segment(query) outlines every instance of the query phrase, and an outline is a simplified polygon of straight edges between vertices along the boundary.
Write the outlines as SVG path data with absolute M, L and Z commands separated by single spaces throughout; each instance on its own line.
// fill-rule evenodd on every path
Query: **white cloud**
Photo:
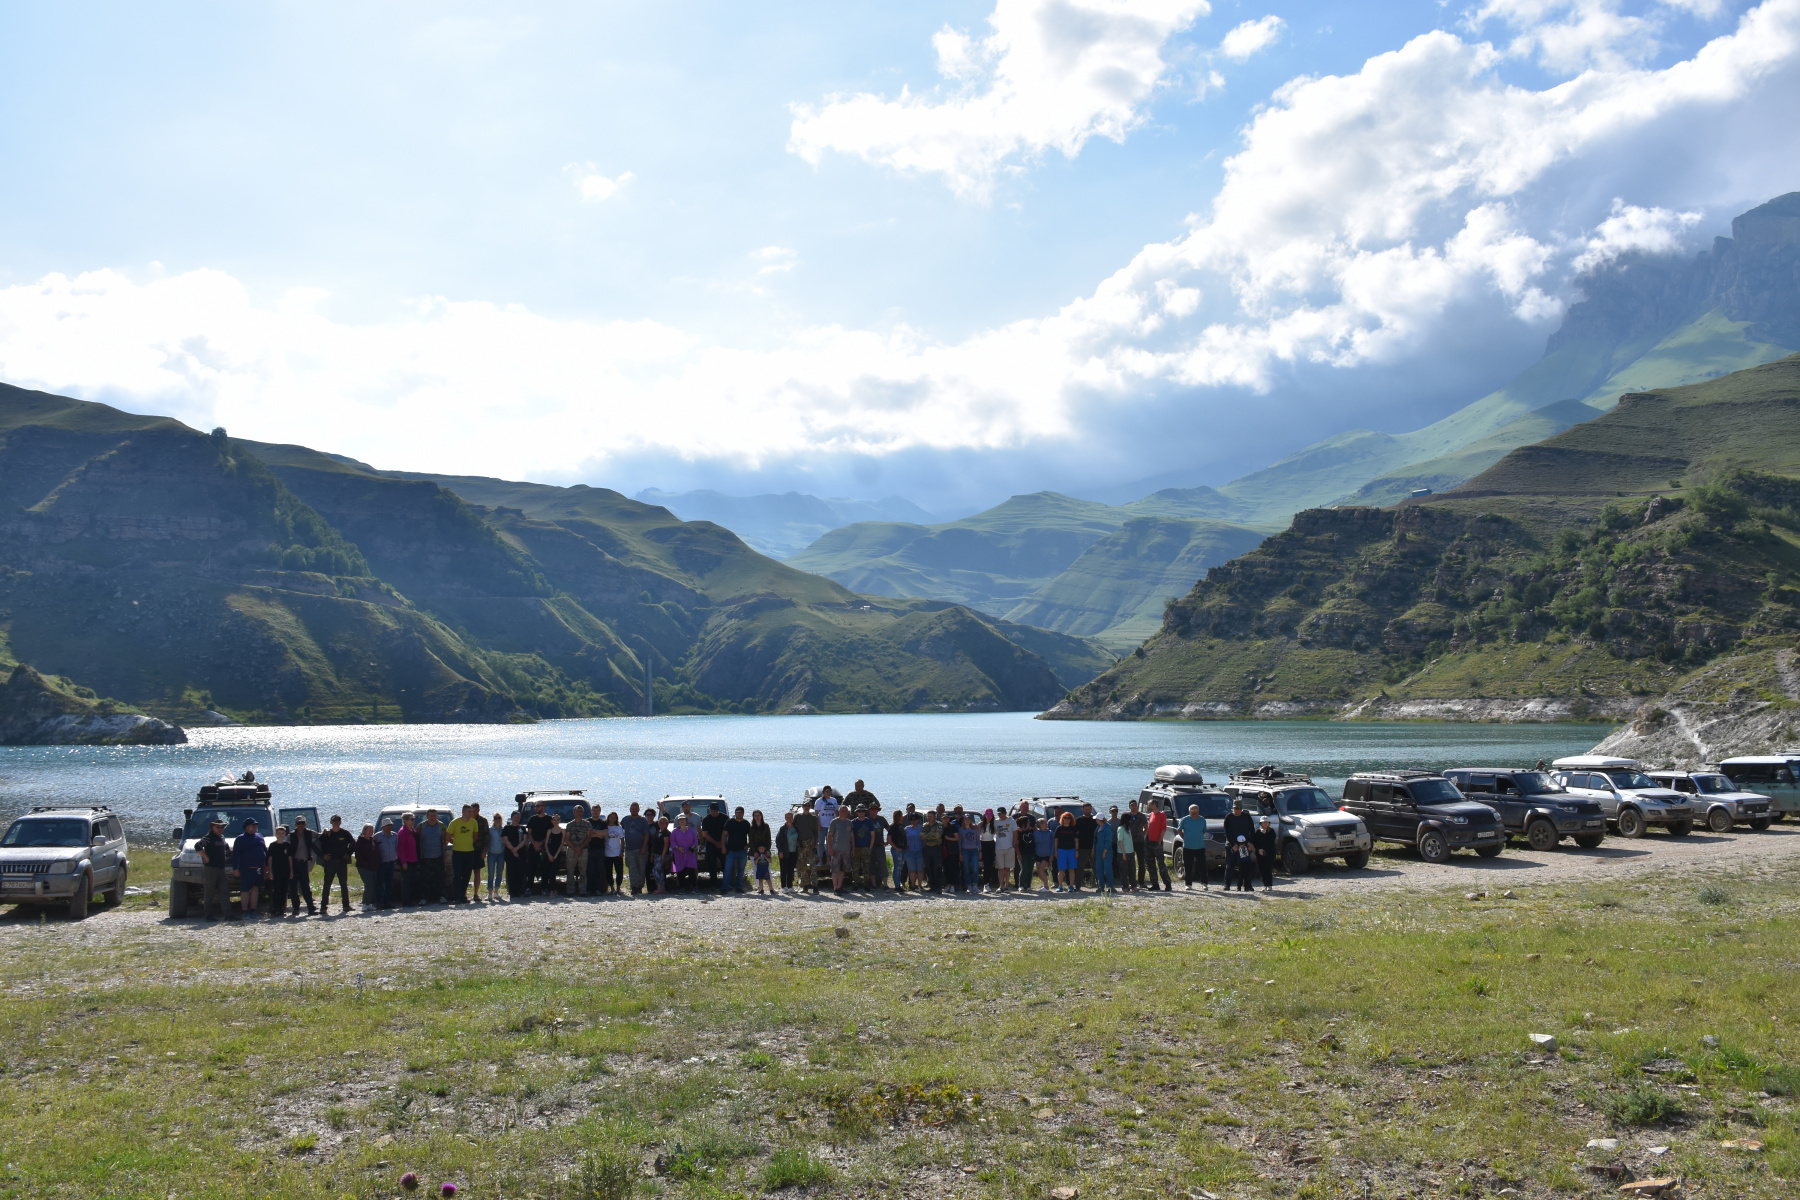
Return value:
M 865 93 L 830 97 L 823 105 L 796 104 L 788 149 L 813 164 L 833 150 L 898 170 L 942 175 L 959 194 L 985 199 L 1003 167 L 1056 150 L 1072 158 L 1095 135 L 1120 141 L 1144 119 L 1143 107 L 1170 69 L 1162 54 L 1165 42 L 1210 9 L 1205 0 L 998 0 L 988 22 L 993 32 L 978 40 L 947 26 L 933 38 L 940 73 L 951 86 L 920 95 L 903 88 L 897 99 Z
M 1256 20 L 1244 21 L 1229 31 L 1221 41 L 1219 52 L 1229 59 L 1242 62 L 1278 41 L 1285 27 L 1285 23 L 1281 17 L 1271 14 Z
M 766 275 L 791 272 L 797 263 L 798 257 L 794 248 L 780 245 L 769 245 L 752 252 L 750 257 L 759 264 L 758 275 Z
M 628 170 L 611 177 L 601 174 L 593 163 L 580 164 L 570 164 L 563 169 L 574 181 L 581 199 L 585 202 L 603 202 L 614 197 L 634 179 L 634 173 Z
M 155 410 L 271 440 L 302 440 L 389 465 L 553 478 L 598 477 L 623 456 L 658 454 L 746 465 L 906 452 L 1079 445 L 1090 457 L 1153 404 L 1166 404 L 1163 440 L 1204 438 L 1211 419 L 1255 411 L 1244 393 L 1270 389 L 1292 373 L 1425 361 L 1432 345 L 1459 332 L 1454 313 L 1498 312 L 1538 326 L 1554 317 L 1574 272 L 1597 255 L 1675 247 L 1709 197 L 1764 197 L 1791 185 L 1800 36 L 1800 0 L 1768 0 L 1690 58 L 1661 70 L 1598 67 L 1539 91 L 1502 80 L 1503 52 L 1438 31 L 1371 59 L 1352 75 L 1293 80 L 1255 115 L 1211 205 L 1176 239 L 1147 246 L 1090 292 L 1055 311 L 945 344 L 908 329 L 802 328 L 752 349 L 718 345 L 659 322 L 560 320 L 515 307 L 433 300 L 389 323 L 352 325 L 327 318 L 314 291 L 259 304 L 234 278 L 206 270 L 136 281 L 111 271 L 0 288 L 0 379 Z M 759 273 L 796 262 L 790 246 L 767 246 L 749 255 Z M 1608 211 L 1584 197 L 1597 188 L 1626 199 Z
M 1666 10 L 1681 10 L 1706 19 L 1720 14 L 1724 0 L 1655 0 L 1645 13 L 1621 13 L 1618 0 L 1486 0 L 1466 15 L 1464 25 L 1477 33 L 1490 21 L 1501 22 L 1516 31 L 1506 51 L 1516 57 L 1533 57 L 1548 69 L 1572 75 L 1591 68 L 1615 70 L 1649 61 L 1661 48 L 1659 37 L 1665 26 Z

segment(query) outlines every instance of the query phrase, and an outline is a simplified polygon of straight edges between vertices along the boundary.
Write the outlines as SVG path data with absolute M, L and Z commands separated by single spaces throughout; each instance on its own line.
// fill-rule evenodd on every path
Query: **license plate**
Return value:
M 1349 848 L 1354 847 L 1355 843 L 1354 837 L 1346 837 L 1338 840 L 1337 844 L 1339 848 Z
M 1598 820 L 1588 820 L 1585 824 L 1587 828 L 1603 828 L 1605 823 L 1603 818 Z
M 1477 838 L 1491 838 L 1496 836 L 1495 832 L 1491 831 L 1483 831 L 1476 834 Z

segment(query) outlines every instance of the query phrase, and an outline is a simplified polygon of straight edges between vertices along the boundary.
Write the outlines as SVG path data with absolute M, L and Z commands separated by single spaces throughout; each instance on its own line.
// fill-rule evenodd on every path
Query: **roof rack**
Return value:
M 1295 772 L 1289 772 L 1282 768 L 1272 764 L 1254 768 L 1249 768 L 1232 773 L 1229 782 L 1241 784 L 1309 784 L 1313 782 L 1311 775 Z
M 71 803 L 67 804 L 34 805 L 29 812 L 36 813 L 58 811 L 88 811 L 112 813 L 113 811 L 110 805 L 98 803 Z
M 523 802 L 531 797 L 542 795 L 564 795 L 585 796 L 585 789 L 567 788 L 554 788 L 550 789 L 527 790 L 515 794 L 515 802 Z
M 1361 778 L 1408 779 L 1440 778 L 1440 772 L 1421 769 L 1393 769 L 1391 770 L 1380 770 L 1358 771 L 1353 773 L 1353 777 Z

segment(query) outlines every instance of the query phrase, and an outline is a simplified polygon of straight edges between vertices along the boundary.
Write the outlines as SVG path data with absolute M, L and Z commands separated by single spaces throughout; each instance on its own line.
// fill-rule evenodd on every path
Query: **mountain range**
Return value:
M 830 530 L 861 521 L 932 522 L 940 518 L 901 496 L 892 496 L 874 501 L 837 498 L 828 499 L 796 492 L 735 497 L 713 490 L 695 490 L 676 494 L 651 488 L 639 491 L 634 498 L 643 503 L 660 506 L 686 521 L 710 521 L 732 530 L 752 548 L 772 558 L 783 559 L 811 545 Z
M 646 711 L 745 712 L 1036 708 L 1108 664 L 1112 657 L 1083 638 L 1014 627 L 946 601 L 868 598 L 760 555 L 727 530 L 599 489 L 384 472 L 338 455 L 200 433 L 174 420 L 16 388 L 0 386 L 0 666 L 32 665 L 58 697 L 99 698 L 173 720 L 213 720 L 212 711 L 245 721 L 497 721 Z
M 872 521 L 831 531 L 787 561 L 868 593 L 953 599 L 991 614 L 1090 637 L 1125 651 L 1159 628 L 1165 599 L 1185 593 L 1202 572 L 1250 548 L 1258 534 L 1282 530 L 1299 511 L 1340 504 L 1388 506 L 1418 491 L 1442 492 L 1474 477 L 1511 452 L 1598 417 L 1623 393 L 1688 384 L 1775 360 L 1800 349 L 1800 193 L 1790 193 L 1742 214 L 1732 222 L 1733 236 L 1692 257 L 1627 253 L 1595 266 L 1580 278 L 1583 298 L 1571 306 L 1540 361 L 1503 387 L 1424 428 L 1400 435 L 1360 429 L 1339 433 L 1219 487 L 1166 488 L 1129 504 L 1111 505 L 1050 494 L 1015 498 L 971 518 L 934 526 Z

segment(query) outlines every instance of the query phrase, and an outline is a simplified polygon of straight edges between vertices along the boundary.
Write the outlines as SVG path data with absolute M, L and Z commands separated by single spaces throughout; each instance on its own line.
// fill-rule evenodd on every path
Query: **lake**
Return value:
M 1295 722 L 1043 722 L 1026 713 L 944 715 L 716 716 L 551 721 L 523 726 L 389 725 L 346 727 L 253 727 L 189 730 L 190 744 L 172 747 L 0 747 L 0 815 L 9 819 L 34 803 L 101 802 L 122 813 L 133 837 L 164 839 L 200 786 L 227 771 L 254 770 L 281 801 L 315 805 L 357 826 L 385 804 L 414 798 L 510 808 L 514 793 L 530 789 L 579 787 L 604 808 L 688 793 L 719 794 L 775 819 L 809 786 L 829 783 L 846 792 L 860 776 L 885 805 L 956 803 L 985 807 L 1031 795 L 1072 794 L 1113 804 L 1133 798 L 1158 764 L 1186 762 L 1214 780 L 1242 767 L 1272 763 L 1304 771 L 1333 789 L 1354 769 L 1526 764 L 1587 750 L 1609 732 L 1606 726 Z

